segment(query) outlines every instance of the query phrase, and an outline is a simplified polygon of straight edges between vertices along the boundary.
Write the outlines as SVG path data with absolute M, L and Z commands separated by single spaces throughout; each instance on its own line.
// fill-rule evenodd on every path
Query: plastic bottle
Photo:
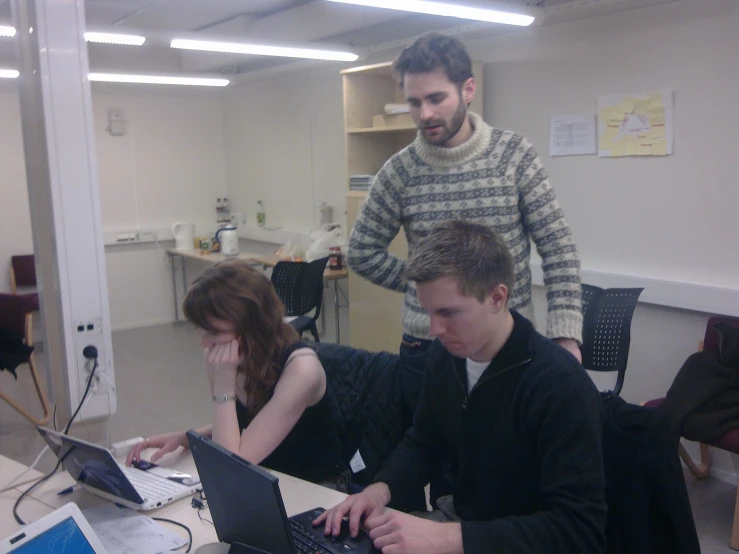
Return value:
M 257 225 L 264 228 L 265 224 L 266 216 L 263 203 L 260 199 L 257 203 Z

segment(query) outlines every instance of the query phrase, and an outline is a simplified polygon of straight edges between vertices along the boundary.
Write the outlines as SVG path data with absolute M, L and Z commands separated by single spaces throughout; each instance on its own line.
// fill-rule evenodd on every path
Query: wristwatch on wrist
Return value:
M 230 401 L 234 401 L 237 399 L 236 398 L 235 394 L 215 394 L 212 398 L 213 402 L 220 403 L 225 403 Z

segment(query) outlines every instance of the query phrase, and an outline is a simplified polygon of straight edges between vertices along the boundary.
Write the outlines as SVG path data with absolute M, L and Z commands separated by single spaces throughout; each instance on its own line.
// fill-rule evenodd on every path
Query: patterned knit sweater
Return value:
M 460 146 L 449 148 L 429 145 L 419 134 L 413 143 L 389 159 L 377 174 L 352 231 L 348 247 L 348 263 L 357 274 L 382 287 L 405 293 L 403 320 L 404 332 L 416 338 L 429 339 L 429 317 L 420 306 L 414 285 L 406 281 L 404 274 L 405 262 L 386 250 L 403 226 L 410 250 L 438 224 L 451 219 L 463 219 L 487 225 L 504 238 L 514 258 L 516 279 L 508 306 L 533 320 L 531 296 L 530 239 L 534 241 L 542 260 L 548 302 L 547 335 L 553 338 L 572 338 L 582 342 L 580 264 L 572 234 L 557 201 L 546 172 L 532 145 L 519 134 L 490 127 L 478 114 L 469 113 L 474 132 L 471 138 Z

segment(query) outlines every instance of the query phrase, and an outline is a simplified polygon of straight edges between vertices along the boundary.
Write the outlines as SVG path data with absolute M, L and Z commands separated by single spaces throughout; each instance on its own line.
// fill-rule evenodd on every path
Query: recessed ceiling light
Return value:
M 110 73 L 89 73 L 89 80 L 93 82 L 123 83 L 144 84 L 182 85 L 197 86 L 224 87 L 228 85 L 230 81 L 227 79 L 215 78 L 193 77 L 166 76 L 160 75 L 114 74 Z
M 214 52 L 271 56 L 338 61 L 355 61 L 359 58 L 355 53 L 313 48 L 256 44 L 223 42 L 187 39 L 173 39 L 171 43 L 171 48 Z
M 18 78 L 19 76 L 19 71 L 14 69 L 0 69 L 0 78 L 7 79 L 11 79 Z
M 87 42 L 111 44 L 140 46 L 144 44 L 146 38 L 142 36 L 134 35 L 96 32 L 85 32 L 85 38 Z
M 10 26 L 0 25 L 0 37 L 14 37 L 16 33 L 16 29 L 14 27 Z
M 460 18 L 488 22 L 522 26 L 530 26 L 537 18 L 525 12 L 529 11 L 525 7 L 507 6 L 501 3 L 482 2 L 476 1 L 459 4 L 424 0 L 327 0 L 333 2 L 419 13 Z

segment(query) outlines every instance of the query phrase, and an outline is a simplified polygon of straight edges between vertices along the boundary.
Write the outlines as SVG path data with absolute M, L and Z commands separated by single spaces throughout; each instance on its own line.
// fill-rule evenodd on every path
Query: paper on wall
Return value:
M 673 94 L 671 90 L 666 90 L 629 95 L 611 95 L 598 98 L 598 156 L 603 157 L 640 156 L 661 156 L 672 154 L 673 148 Z
M 565 115 L 553 116 L 551 122 L 550 145 L 550 156 L 583 155 L 596 154 L 596 138 L 595 119 L 593 115 L 583 114 L 579 115 Z

